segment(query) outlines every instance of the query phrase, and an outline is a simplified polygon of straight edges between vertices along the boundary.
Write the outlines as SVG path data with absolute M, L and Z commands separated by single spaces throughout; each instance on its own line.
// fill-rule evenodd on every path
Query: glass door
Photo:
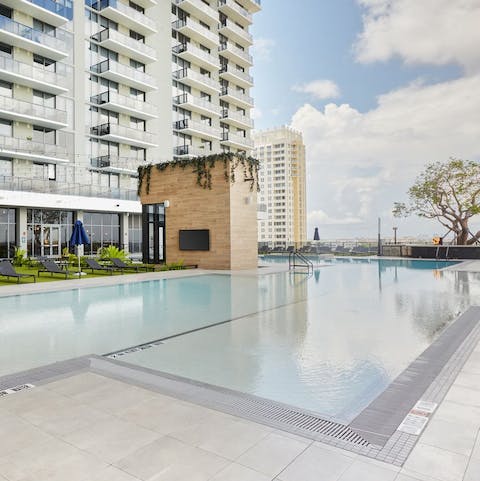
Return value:
M 61 245 L 60 238 L 60 227 L 56 225 L 44 225 L 42 229 L 42 242 L 41 255 L 48 257 L 59 257 L 61 253 L 60 250 Z

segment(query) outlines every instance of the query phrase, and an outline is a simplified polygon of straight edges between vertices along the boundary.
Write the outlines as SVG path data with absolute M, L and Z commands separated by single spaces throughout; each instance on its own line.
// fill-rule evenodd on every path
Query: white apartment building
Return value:
M 287 247 L 297 245 L 306 241 L 307 237 L 306 226 L 306 157 L 302 134 L 288 127 L 283 127 L 254 133 L 254 155 L 260 162 L 259 182 L 260 190 L 258 203 L 260 207 L 264 207 L 264 211 L 258 222 L 259 244 L 271 247 Z
M 249 112 L 253 104 L 248 92 L 253 83 L 248 71 L 253 62 L 248 52 L 252 42 L 248 29 L 252 21 L 252 14 L 260 9 L 260 0 L 0 0 L 0 258 L 11 257 L 15 246 L 25 249 L 30 256 L 58 256 L 68 243 L 74 220 L 82 219 L 92 241 L 85 254 L 92 254 L 105 245 L 113 244 L 137 254 L 141 253 L 142 209 L 137 197 L 137 169 L 139 165 L 170 160 L 175 157 L 192 156 L 224 151 L 245 151 L 251 149 Z

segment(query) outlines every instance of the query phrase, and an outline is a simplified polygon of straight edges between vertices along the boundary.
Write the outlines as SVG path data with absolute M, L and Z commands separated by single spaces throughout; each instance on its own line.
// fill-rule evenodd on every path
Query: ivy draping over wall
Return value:
M 206 156 L 196 157 L 188 159 L 181 159 L 155 164 L 150 164 L 138 167 L 138 195 L 140 195 L 144 186 L 147 195 L 150 191 L 150 182 L 152 169 L 154 168 L 161 172 L 169 168 L 180 168 L 184 170 L 191 167 L 192 173 L 196 175 L 196 184 L 205 189 L 211 189 L 211 171 L 217 163 L 223 164 L 225 182 L 235 182 L 236 171 L 239 166 L 242 166 L 243 174 L 243 181 L 250 182 L 250 188 L 253 192 L 255 188 L 259 191 L 258 177 L 259 161 L 252 157 L 240 154 L 228 153 L 222 153 Z

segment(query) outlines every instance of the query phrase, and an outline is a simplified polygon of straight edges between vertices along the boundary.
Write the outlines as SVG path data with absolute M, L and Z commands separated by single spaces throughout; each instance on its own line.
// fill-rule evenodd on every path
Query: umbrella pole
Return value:
M 77 251 L 78 267 L 78 274 L 79 278 L 81 278 L 80 263 L 79 249 L 79 245 L 77 245 Z

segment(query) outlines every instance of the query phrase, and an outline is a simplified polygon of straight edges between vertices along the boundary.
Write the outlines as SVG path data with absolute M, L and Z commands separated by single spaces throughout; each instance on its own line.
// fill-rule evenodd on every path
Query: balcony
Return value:
M 3 16 L 0 16 L 0 42 L 30 51 L 55 60 L 59 60 L 68 56 L 72 43 L 72 35 L 64 30 L 56 29 L 56 36 L 40 32 L 30 27 Z
M 205 92 L 210 93 L 220 93 L 220 85 L 218 81 L 200 73 L 189 69 L 185 68 L 173 72 L 173 78 L 181 82 L 181 83 Z
M 205 138 L 211 140 L 220 140 L 221 136 L 219 129 L 207 124 L 201 122 L 193 121 L 187 118 L 177 121 L 173 123 L 173 129 L 184 134 Z
M 256 13 L 260 11 L 261 9 L 261 0 L 241 0 L 244 6 L 249 12 Z
M 132 97 L 121 95 L 114 91 L 105 91 L 90 98 L 91 103 L 106 109 L 123 114 L 135 116 L 135 117 L 147 120 L 157 118 L 157 109 L 154 105 L 137 99 Z
M 48 163 L 66 163 L 72 160 L 72 156 L 69 150 L 73 145 L 73 138 L 72 134 L 61 132 L 57 132 L 57 144 L 49 144 L 30 140 L 23 138 L 0 136 L 0 156 Z
M 218 24 L 218 12 L 208 5 L 201 0 L 174 0 L 175 4 L 179 7 L 186 12 L 190 14 L 194 17 L 199 19 L 205 23 L 212 26 Z
M 139 41 L 110 28 L 107 28 L 91 36 L 91 38 L 97 42 L 102 46 L 146 64 L 156 61 L 156 54 L 155 49 Z
M 219 42 L 219 37 L 217 32 L 213 32 L 194 20 L 190 17 L 188 17 L 183 20 L 178 20 L 172 23 L 172 28 L 178 32 L 188 37 L 193 40 L 211 48 L 215 47 Z
M 0 79 L 10 82 L 40 90 L 49 93 L 57 95 L 65 93 L 69 91 L 69 83 L 72 77 L 72 69 L 64 64 L 66 74 L 62 74 L 35 67 L 35 64 L 28 64 L 9 58 L 0 56 Z
M 108 155 L 91 158 L 91 167 L 95 170 L 101 170 L 102 172 L 106 172 L 122 174 L 126 174 L 130 175 L 138 173 L 138 166 L 145 163 L 144 162 L 135 158 L 126 158 L 124 157 L 120 158 L 116 156 Z
M 245 8 L 241 7 L 236 1 L 232 0 L 219 0 L 218 4 L 219 11 L 225 14 L 233 20 L 238 22 L 242 24 L 248 25 L 252 24 L 253 20 L 252 14 L 248 12 Z
M 201 147 L 194 147 L 191 145 L 185 145 L 179 146 L 174 147 L 174 156 L 178 158 L 178 157 L 183 158 L 190 158 L 207 156 L 212 154 L 212 151 Z
M 32 192 L 89 197 L 138 201 L 138 196 L 136 190 L 123 189 L 119 188 L 110 188 L 98 185 L 60 182 L 54 182 L 44 179 L 33 179 L 29 177 L 7 176 L 0 176 L 0 190 L 5 190 L 23 192 Z
M 2 0 L 2 4 L 24 13 L 56 27 L 62 26 L 69 20 L 73 20 L 73 3 L 69 0 Z
M 58 129 L 67 127 L 67 112 L 53 108 L 47 107 L 30 102 L 19 100 L 9 97 L 0 96 L 0 118 L 42 126 L 47 128 Z
M 230 147 L 236 148 L 240 150 L 250 150 L 254 148 L 254 144 L 252 140 L 243 136 L 243 135 L 233 133 L 228 131 L 222 132 L 222 137 L 221 141 L 223 145 L 226 145 Z
M 253 87 L 253 78 L 246 72 L 238 69 L 231 65 L 222 65 L 220 71 L 220 77 L 223 79 L 245 88 Z
M 246 44 L 251 45 L 253 41 L 252 35 L 246 30 L 240 27 L 227 18 L 224 22 L 219 25 L 219 32 L 229 38 L 229 40 L 242 44 Z
M 173 98 L 173 104 L 191 111 L 208 116 L 215 116 L 220 117 L 221 111 L 220 107 L 205 99 L 198 97 L 186 93 Z
M 214 70 L 218 70 L 220 67 L 219 58 L 197 47 L 191 43 L 183 43 L 175 45 L 172 49 L 172 52 L 181 58 L 206 69 Z
M 219 49 L 220 55 L 241 66 L 245 68 L 253 65 L 253 61 L 252 56 L 248 54 L 248 52 L 237 47 L 231 43 L 227 42 L 220 44 Z
M 253 108 L 254 104 L 253 98 L 247 95 L 242 92 L 229 87 L 223 87 L 219 97 L 226 102 L 233 103 L 240 106 L 244 108 Z
M 91 7 L 96 10 L 101 12 L 101 15 L 138 32 L 144 35 L 148 35 L 156 33 L 156 22 L 144 14 L 125 4 L 117 0 L 99 0 L 91 2 Z
M 230 125 L 243 129 L 253 129 L 254 125 L 254 121 L 249 117 L 239 112 L 234 111 L 229 109 L 224 109 L 222 112 L 222 121 Z
M 149 91 L 157 89 L 155 79 L 149 75 L 139 70 L 137 70 L 127 65 L 121 64 L 112 60 L 108 59 L 90 67 L 90 71 L 101 77 L 111 80 L 145 91 Z
M 155 142 L 156 136 L 152 133 L 116 124 L 108 123 L 104 123 L 90 128 L 90 134 L 93 136 L 100 137 L 104 140 L 145 148 L 159 147 Z

